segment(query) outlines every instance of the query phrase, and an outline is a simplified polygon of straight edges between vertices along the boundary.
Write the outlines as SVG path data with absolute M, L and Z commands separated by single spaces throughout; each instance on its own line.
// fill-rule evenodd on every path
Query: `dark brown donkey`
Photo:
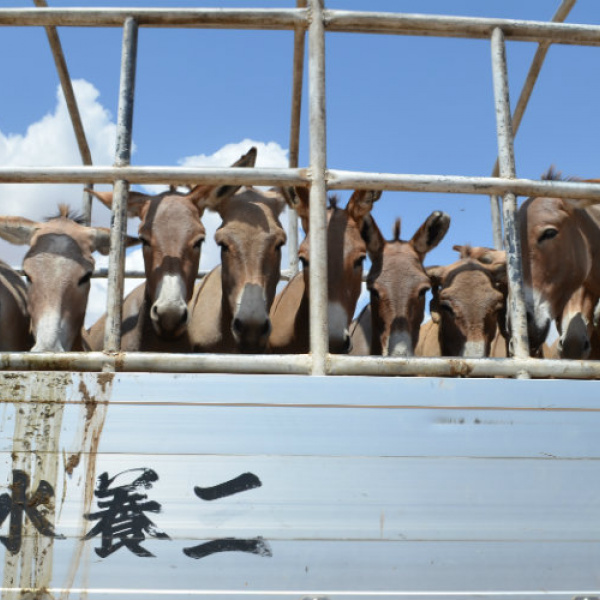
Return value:
M 27 307 L 27 289 L 25 283 L 15 270 L 0 260 L 0 351 L 5 352 L 30 350 L 33 344 L 33 340 L 30 329 L 30 319 Z
M 31 246 L 23 261 L 23 268 L 28 281 L 28 307 L 35 344 L 31 350 L 37 352 L 52 351 L 56 352 L 87 349 L 82 340 L 82 330 L 90 287 L 90 281 L 95 264 L 92 252 L 98 251 L 105 255 L 109 253 L 110 233 L 106 228 L 85 226 L 70 214 L 68 207 L 60 205 L 60 215 L 45 222 L 36 222 L 20 217 L 0 217 L 0 237 L 13 243 Z M 127 243 L 138 243 L 137 239 L 130 239 Z
M 327 212 L 328 297 L 329 349 L 331 353 L 347 353 L 351 343 L 349 329 L 361 289 L 363 266 L 367 253 L 374 263 L 381 260 L 384 240 L 371 215 L 373 203 L 380 198 L 381 192 L 359 190 L 354 192 L 345 209 L 338 208 L 334 200 Z M 309 194 L 307 188 L 296 188 L 295 206 L 307 236 L 299 248 L 299 255 L 303 268 L 276 297 L 271 310 L 272 332 L 269 342 L 270 351 L 276 353 L 307 353 L 309 349 L 309 238 L 308 234 Z
M 373 264 L 367 278 L 367 286 L 370 292 L 371 301 L 362 311 L 351 327 L 352 349 L 349 353 L 356 355 L 413 356 L 419 337 L 420 326 L 424 315 L 426 293 L 430 288 L 430 280 L 425 271 L 423 263 L 426 254 L 438 245 L 447 233 L 450 223 L 450 217 L 445 213 L 436 210 L 424 222 L 409 241 L 400 240 L 400 220 L 396 220 L 392 240 L 385 242 L 381 262 Z
M 126 351 L 144 351 L 187 352 L 191 349 L 187 329 L 190 316 L 188 304 L 192 297 L 199 266 L 201 246 L 205 238 L 205 229 L 201 219 L 205 209 L 216 207 L 236 192 L 240 186 L 223 185 L 219 186 L 197 185 L 187 194 L 169 191 L 156 195 L 147 195 L 135 192 L 130 193 L 128 203 L 128 215 L 140 217 L 139 235 L 143 248 L 146 282 L 135 289 L 126 297 L 123 306 L 123 316 L 121 350 Z M 90 343 L 93 349 L 103 349 L 105 319 L 104 315 L 90 330 Z M 253 167 L 257 149 L 253 148 L 233 165 L 237 167 Z M 107 207 L 112 206 L 112 192 L 93 192 Z
M 274 190 L 264 192 L 251 188 L 247 188 L 233 196 L 224 199 L 212 208 L 218 212 L 223 222 L 216 232 L 215 239 L 221 250 L 221 265 L 212 270 L 202 282 L 196 286 L 190 308 L 193 315 L 188 329 L 193 352 L 231 352 L 260 353 L 265 351 L 271 328 L 269 313 L 280 277 L 281 249 L 286 241 L 286 234 L 278 218 L 286 203 L 282 194 Z

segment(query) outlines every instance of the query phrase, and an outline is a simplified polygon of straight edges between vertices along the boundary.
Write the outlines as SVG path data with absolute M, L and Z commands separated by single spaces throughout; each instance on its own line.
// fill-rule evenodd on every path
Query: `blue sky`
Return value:
M 497 153 L 489 41 L 337 33 L 326 37 L 328 167 L 348 170 L 486 176 L 490 175 Z M 292 32 L 207 30 L 140 29 L 133 137 L 135 146 L 133 165 L 215 164 L 223 147 L 249 140 L 270 144 L 272 164 L 284 163 L 289 141 L 289 130 L 293 36 Z M 550 51 L 515 143 L 517 176 L 537 179 L 552 163 L 567 176 L 599 177 L 600 101 L 600 48 L 553 45 Z M 0 99 L 0 164 L 26 165 L 79 164 L 75 142 L 57 95 L 58 80 L 45 35 L 42 28 L 2 28 L 0 39 L 0 76 L 4 86 Z M 82 101 L 84 122 L 96 164 L 112 163 L 119 80 L 121 32 L 118 28 L 83 29 L 59 28 L 67 62 Z M 409 238 L 432 210 L 446 210 L 453 220 L 444 242 L 426 259 L 428 264 L 450 263 L 455 259 L 452 244 L 492 245 L 488 197 L 385 192 L 373 213 L 387 238 L 396 217 L 402 217 L 402 238 Z M 557 0 L 368 0 L 329 0 L 327 8 L 482 16 L 549 21 L 561 2 Z M 80 206 L 81 186 L 45 186 L 17 192 L 14 186 L 0 186 L 0 213 L 40 218 L 52 213 L 58 199 Z M 50 0 L 50 6 L 148 6 L 293 7 L 293 1 L 213 2 L 184 0 L 156 2 L 138 0 L 81 2 Z M 532 43 L 508 42 L 508 63 L 512 104 L 516 101 L 537 45 Z M 600 24 L 600 4 L 595 0 L 579 0 L 566 22 Z M 308 140 L 305 84 L 300 149 L 300 166 L 308 165 Z M 3 7 L 30 7 L 32 3 L 25 0 L 4 0 Z M 106 223 L 107 210 L 96 206 L 93 222 Z M 2 244 L 2 257 L 18 262 L 18 253 Z M 206 245 L 204 266 L 217 255 Z

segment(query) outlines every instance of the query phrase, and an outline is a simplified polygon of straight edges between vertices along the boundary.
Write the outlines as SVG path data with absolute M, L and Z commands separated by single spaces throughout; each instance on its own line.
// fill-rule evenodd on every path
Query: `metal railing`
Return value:
M 108 272 L 109 284 L 105 353 L 72 354 L 5 354 L 0 357 L 1 368 L 23 369 L 116 370 L 221 371 L 233 372 L 334 374 L 514 376 L 600 378 L 600 363 L 581 361 L 543 361 L 529 358 L 518 239 L 515 230 L 517 195 L 539 195 L 600 200 L 600 188 L 597 184 L 516 179 L 504 40 L 536 42 L 547 48 L 550 44 L 600 45 L 600 26 L 499 19 L 326 10 L 322 0 L 298 0 L 296 9 L 225 9 L 45 8 L 43 0 L 36 0 L 38 9 L 0 9 L 0 26 L 43 26 L 50 32 L 55 27 L 123 27 L 123 41 L 116 166 L 112 167 L 81 166 L 36 169 L 0 167 L 0 183 L 111 183 L 115 185 L 112 241 Z M 130 354 L 118 353 L 124 268 L 125 204 L 130 183 L 211 184 L 226 182 L 250 185 L 310 185 L 311 336 L 310 354 L 293 356 L 170 355 L 168 359 L 152 354 Z M 502 195 L 510 293 L 509 308 L 515 359 L 406 359 L 335 356 L 328 354 L 327 323 L 327 267 L 325 218 L 327 189 L 364 189 L 493 195 Z M 500 177 L 473 177 L 355 172 L 327 169 L 324 42 L 327 32 L 343 32 L 490 39 L 497 123 Z M 293 96 L 290 135 L 290 169 L 133 167 L 129 165 L 138 31 L 139 27 L 175 27 L 229 29 L 289 30 L 294 32 Z M 309 113 L 309 166 L 298 169 L 299 121 L 305 35 L 308 35 Z M 297 263 L 291 263 L 291 271 L 297 270 Z

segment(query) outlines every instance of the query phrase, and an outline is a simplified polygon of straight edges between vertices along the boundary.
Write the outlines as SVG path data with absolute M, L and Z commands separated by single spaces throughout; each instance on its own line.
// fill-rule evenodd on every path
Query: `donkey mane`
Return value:
M 554 165 L 551 165 L 548 170 L 541 175 L 541 180 L 550 181 L 581 181 L 581 179 L 575 176 L 562 177 L 562 171 L 558 171 Z
M 58 204 L 58 214 L 51 216 L 45 218 L 44 221 L 47 222 L 53 220 L 62 218 L 71 220 L 80 225 L 85 225 L 86 221 L 85 217 L 80 213 L 73 211 L 68 205 L 64 204 Z

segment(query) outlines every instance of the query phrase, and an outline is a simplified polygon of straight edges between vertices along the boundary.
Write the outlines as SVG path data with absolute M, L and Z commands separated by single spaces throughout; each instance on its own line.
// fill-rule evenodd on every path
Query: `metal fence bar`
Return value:
M 170 27 L 181 28 L 190 27 L 197 28 L 275 30 L 294 30 L 300 25 L 307 26 L 306 10 L 290 9 L 251 9 L 179 8 L 47 8 L 41 9 L 9 8 L 0 10 L 0 25 L 21 26 L 103 27 L 123 27 L 128 18 L 133 18 L 141 27 Z
M 510 321 L 511 341 L 511 353 L 517 358 L 529 358 L 529 347 L 523 282 L 520 241 L 518 233 L 516 195 L 510 191 L 504 195 L 503 210 L 505 229 L 505 241 L 509 289 L 508 300 L 508 312 Z M 508 78 L 503 30 L 495 29 L 492 36 L 492 65 L 497 124 L 498 150 L 500 173 L 503 177 L 512 178 L 516 177 L 509 95 Z
M 327 179 L 328 189 L 370 189 L 435 193 L 483 195 L 513 193 L 517 195 L 530 196 L 540 195 L 565 198 L 584 198 L 592 200 L 600 200 L 600 185 L 596 183 L 565 182 L 559 181 L 544 181 L 525 179 L 514 179 L 506 178 L 449 176 L 441 175 L 395 174 L 354 172 L 329 169 Z
M 169 361 L 160 353 L 133 352 L 108 355 L 101 352 L 69 352 L 65 353 L 0 353 L 0 370 L 31 371 L 57 370 L 72 371 L 101 371 L 107 364 L 112 371 L 121 372 L 230 373 L 293 374 L 310 374 L 312 362 L 310 355 L 234 355 L 212 354 L 169 354 Z M 370 376 L 392 376 L 483 377 L 500 377 L 513 378 L 516 371 L 525 373 L 534 378 L 587 379 L 600 379 L 600 361 L 585 361 L 511 358 L 501 359 L 426 358 L 360 357 L 337 355 L 328 355 L 326 373 L 332 376 L 343 376 L 360 374 Z
M 272 30 L 294 30 L 299 26 L 309 27 L 307 11 L 303 9 L 229 9 L 191 8 L 177 9 L 163 8 L 157 9 L 135 8 L 45 8 L 39 9 L 9 8 L 0 10 L 0 25 L 27 26 L 122 27 L 127 18 L 132 17 L 143 27 L 179 27 Z M 479 18 L 455 16 L 326 10 L 324 14 L 325 30 L 339 32 L 456 37 L 489 40 L 494 29 L 501 28 L 508 40 L 519 41 L 540 42 L 546 40 L 558 44 L 600 46 L 600 26 L 489 18 Z
M 111 222 L 111 231 L 107 299 L 107 312 L 104 342 L 104 349 L 108 352 L 116 352 L 120 350 L 122 313 L 121 309 L 124 289 L 125 243 L 127 223 L 127 203 L 130 183 L 124 179 L 117 179 L 114 188 Z M 132 18 L 128 18 L 123 29 L 123 42 L 117 128 L 116 168 L 130 163 L 132 133 L 138 29 L 136 21 Z
M 46 26 L 46 32 L 63 92 L 73 128 L 83 165 L 92 165 L 92 161 L 91 152 L 86 137 L 68 69 L 59 36 L 55 27 L 51 26 Z M 87 225 L 91 224 L 91 216 L 92 198 L 90 192 L 84 191 L 83 200 L 83 216 Z M 40 8 L 47 8 L 46 0 L 33 0 L 36 6 Z M 92 184 L 88 182 L 85 187 L 90 187 Z
M 535 54 L 512 117 L 513 136 L 516 136 L 533 90 L 536 83 L 548 51 L 550 47 L 550 41 L 545 41 L 540 43 Z M 501 210 L 501 199 L 497 196 L 492 196 L 490 199 L 492 222 L 492 228 L 494 239 L 494 244 L 497 249 L 503 249 L 502 237 Z M 554 22 L 563 22 L 576 3 L 576 0 L 564 0 L 550 21 Z M 499 162 L 497 158 L 492 172 L 492 176 L 497 176 L 499 172 Z
M 157 167 L 77 167 L 0 167 L 0 183 L 81 183 L 87 181 L 98 183 L 112 183 L 122 177 L 131 183 L 150 184 L 172 184 L 201 183 L 213 185 L 225 182 L 240 185 L 305 185 L 311 182 L 306 169 L 268 169 L 262 168 L 248 169 Z M 326 182 L 329 189 L 365 189 L 453 194 L 481 195 L 502 194 L 510 192 L 520 196 L 547 196 L 565 198 L 600 200 L 600 184 L 569 181 L 546 181 L 523 179 L 416 174 L 392 174 L 336 170 L 326 170 Z
M 303 27 L 299 27 L 295 30 L 294 39 L 293 72 L 291 118 L 289 152 L 289 168 L 297 168 L 299 163 L 299 149 L 302 91 L 303 87 L 304 56 L 305 52 L 305 31 Z M 293 276 L 298 270 L 298 249 L 299 245 L 298 224 L 298 214 L 293 210 L 288 210 L 288 264 Z M 306 8 L 306 0 L 297 0 L 297 8 Z
M 0 370 L 43 370 L 92 371 L 145 372 L 192 373 L 252 373 L 275 374 L 309 374 L 312 362 L 310 355 L 234 355 L 212 354 L 169 354 L 167 361 L 164 354 L 147 352 L 106 354 L 101 352 L 90 352 L 84 353 L 67 352 L 63 353 L 0 353 Z
M 526 358 L 480 359 L 445 358 L 415 358 L 405 359 L 389 357 L 358 357 L 331 355 L 328 362 L 330 375 L 340 376 L 357 374 L 372 376 L 411 376 L 464 377 L 499 377 L 514 378 L 516 373 L 524 374 L 533 378 L 588 379 L 600 379 L 600 361 L 583 361 Z
M 309 258 L 310 262 L 309 285 L 310 327 L 310 348 L 313 360 L 312 375 L 324 375 L 326 371 L 326 358 L 328 351 L 328 325 L 327 250 L 327 220 L 326 155 L 325 60 L 325 32 L 323 20 L 323 0 L 310 0 L 311 17 L 309 31 L 309 135 L 311 184 L 310 193 L 309 236 L 310 241 Z
M 569 45 L 594 46 L 600 45 L 600 27 L 593 25 L 550 23 L 542 21 L 532 21 L 419 14 L 382 13 L 332 10 L 326 10 L 325 15 L 326 27 L 327 31 L 358 33 L 370 33 L 480 39 L 489 40 L 494 30 L 498 28 L 502 29 L 506 38 L 512 41 L 549 42 Z

